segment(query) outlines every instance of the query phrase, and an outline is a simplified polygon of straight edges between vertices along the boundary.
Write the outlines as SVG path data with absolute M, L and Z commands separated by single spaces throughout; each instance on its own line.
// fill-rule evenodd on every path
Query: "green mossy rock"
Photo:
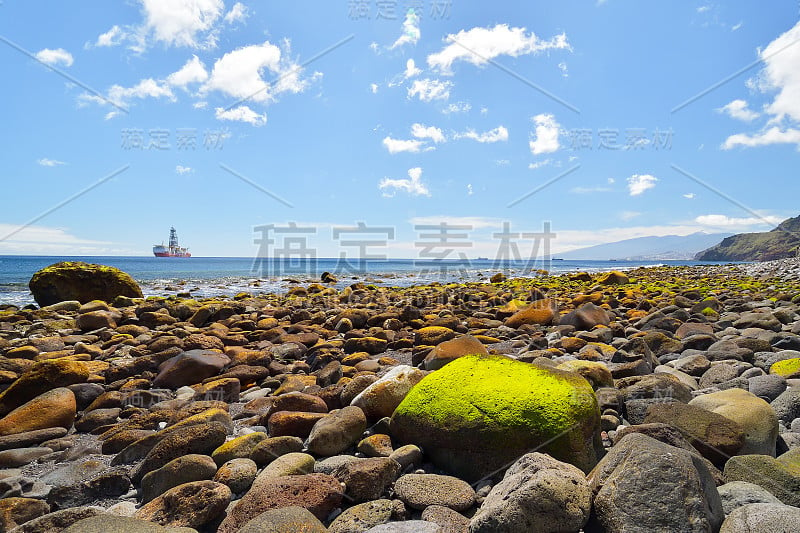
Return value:
M 437 466 L 468 480 L 476 480 L 510 464 L 520 456 L 531 451 L 543 451 L 561 461 L 568 462 L 588 472 L 596 463 L 602 448 L 599 435 L 600 413 L 595 395 L 590 384 L 576 373 L 541 367 L 500 356 L 483 356 L 469 355 L 457 359 L 426 377 L 413 388 L 394 412 L 391 421 L 391 433 L 399 442 L 419 445 Z
M 140 288 L 130 275 L 116 268 L 108 266 L 81 262 L 67 261 L 54 264 L 37 271 L 30 280 L 29 287 L 37 303 L 41 306 L 52 305 L 62 301 L 75 300 L 85 303 L 95 300 L 101 300 L 112 303 L 117 297 L 122 296 L 133 298 L 142 298 L 143 294 Z
M 800 358 L 793 358 L 776 362 L 772 364 L 769 370 L 770 374 L 776 374 L 788 379 L 793 378 L 800 377 Z

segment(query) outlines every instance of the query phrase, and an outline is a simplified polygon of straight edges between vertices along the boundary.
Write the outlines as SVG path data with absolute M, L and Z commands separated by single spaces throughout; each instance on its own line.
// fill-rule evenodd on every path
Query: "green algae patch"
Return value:
M 800 358 L 794 358 L 778 361 L 771 365 L 770 370 L 770 374 L 776 374 L 786 378 L 792 378 L 800 376 Z
M 468 355 L 458 359 L 426 377 L 413 388 L 394 412 L 391 423 L 391 432 L 400 442 L 420 445 L 437 466 L 468 479 L 478 479 L 504 466 L 526 452 L 534 450 L 543 451 L 562 461 L 569 462 L 588 472 L 596 463 L 598 452 L 602 451 L 599 436 L 599 409 L 591 385 L 579 374 L 525 363 L 501 356 L 484 356 Z

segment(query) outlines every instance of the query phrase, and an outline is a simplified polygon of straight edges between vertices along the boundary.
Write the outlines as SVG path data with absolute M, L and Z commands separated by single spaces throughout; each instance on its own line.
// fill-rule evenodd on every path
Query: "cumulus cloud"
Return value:
M 457 135 L 456 138 L 466 138 L 474 140 L 481 143 L 494 143 L 508 140 L 509 136 L 508 129 L 501 125 L 493 129 L 483 133 L 478 133 L 474 130 L 470 129 L 463 133 Z
M 245 46 L 227 53 L 215 62 L 208 80 L 201 89 L 201 93 L 215 90 L 236 98 L 244 98 L 257 102 L 274 102 L 277 95 L 283 92 L 299 93 L 305 90 L 312 80 L 317 79 L 318 73 L 309 79 L 302 79 L 302 69 L 289 58 L 289 41 L 284 42 L 284 50 L 267 41 L 262 44 Z M 263 77 L 267 71 L 278 80 L 273 83 L 266 82 Z
M 430 102 L 434 100 L 447 100 L 450 95 L 450 91 L 453 86 L 452 82 L 426 78 L 414 80 L 413 84 L 407 91 L 409 99 L 417 96 L 422 102 Z
M 53 49 L 44 48 L 35 54 L 36 59 L 48 65 L 54 66 L 61 65 L 69 67 L 73 64 L 74 60 L 73 56 L 63 48 Z
M 407 12 L 402 27 L 402 35 L 389 47 L 392 49 L 408 44 L 416 44 L 419 40 L 421 36 L 420 28 L 419 24 L 420 20 L 419 16 L 413 8 L 409 8 Z
M 267 118 L 266 114 L 259 114 L 246 105 L 240 105 L 240 106 L 227 110 L 223 108 L 219 107 L 215 109 L 215 117 L 219 120 L 244 122 L 256 126 L 262 126 L 267 123 Z
M 644 174 L 646 175 L 633 175 L 627 179 L 627 185 L 630 196 L 638 196 L 642 194 L 646 191 L 655 187 L 658 180 L 655 176 Z
M 404 76 L 406 79 L 414 77 L 418 75 L 422 72 L 421 69 L 417 68 L 414 60 L 409 58 L 406 64 L 406 69 L 404 72 Z
M 127 37 L 127 33 L 122 30 L 119 25 L 115 25 L 109 30 L 99 36 L 93 46 L 100 47 L 109 47 L 118 45 Z
M 560 148 L 559 137 L 560 125 L 552 114 L 539 114 L 532 118 L 535 125 L 535 139 L 530 140 L 529 144 L 531 152 L 535 155 L 555 152 Z
M 800 92 L 800 71 L 797 67 L 800 62 L 800 48 L 796 44 L 800 39 L 800 22 L 797 22 L 793 27 L 775 39 L 759 52 L 759 56 L 765 65 L 756 78 L 750 80 L 745 84 L 753 91 L 775 94 L 771 102 L 764 106 L 764 112 L 769 118 L 766 125 L 759 131 L 752 133 L 740 133 L 729 136 L 721 147 L 727 150 L 738 146 L 755 147 L 776 144 L 795 144 L 800 148 Z
M 430 139 L 436 143 L 440 143 L 445 142 L 446 139 L 441 129 L 433 126 L 425 126 L 419 123 L 414 123 L 411 128 L 411 132 L 413 136 L 419 139 Z
M 739 133 L 729 136 L 722 145 L 723 149 L 728 150 L 738 146 L 747 147 L 754 147 L 765 146 L 775 144 L 794 144 L 800 147 L 800 129 L 790 128 L 783 129 L 777 125 L 759 132 L 752 134 Z
M 169 46 L 199 48 L 212 48 L 216 46 L 218 35 L 215 25 L 223 14 L 224 4 L 222 0 L 140 0 L 144 19 L 144 23 L 135 30 L 135 38 L 137 42 L 133 47 L 136 51 L 141 51 L 148 46 L 148 39 Z
M 378 185 L 379 190 L 383 191 L 383 196 L 388 197 L 392 197 L 399 191 L 403 191 L 413 196 L 431 196 L 427 186 L 421 180 L 422 168 L 415 167 L 408 170 L 409 179 L 397 179 L 383 178 Z
M 208 78 L 208 74 L 203 63 L 199 59 L 195 54 L 181 69 L 167 76 L 167 81 L 171 86 L 184 87 L 193 83 L 204 83 Z
M 50 167 L 61 166 L 66 164 L 65 162 L 53 159 L 46 158 L 42 158 L 37 160 L 37 164 L 41 166 Z
M 383 144 L 389 152 L 390 154 L 394 154 L 404 152 L 408 152 L 415 153 L 419 152 L 424 145 L 424 142 L 419 140 L 407 140 L 395 139 L 388 136 L 383 139 Z
M 449 44 L 439 52 L 427 56 L 427 62 L 430 67 L 438 70 L 445 74 L 452 74 L 452 64 L 458 61 L 465 61 L 478 66 L 484 65 L 494 58 L 503 55 L 514 57 L 531 54 L 553 49 L 571 49 L 564 32 L 548 40 L 541 39 L 532 32 L 527 33 L 525 28 L 517 27 L 511 28 L 506 24 L 498 24 L 492 28 L 484 27 L 475 27 L 469 30 L 462 30 L 455 34 L 449 34 L 445 40 Z
M 753 111 L 748 108 L 748 104 L 745 100 L 739 99 L 735 99 L 724 106 L 717 109 L 718 112 L 726 114 L 735 119 L 746 121 L 752 121 L 761 115 L 757 112 Z

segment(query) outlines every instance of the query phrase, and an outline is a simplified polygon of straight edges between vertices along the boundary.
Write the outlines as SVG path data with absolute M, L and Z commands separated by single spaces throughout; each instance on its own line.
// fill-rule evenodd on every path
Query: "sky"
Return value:
M 533 253 L 547 227 L 551 253 L 640 236 L 768 230 L 797 213 L 800 125 L 800 16 L 797 1 L 775 0 L 768 9 L 751 2 L 595 0 L 552 2 L 397 0 L 263 2 L 219 0 L 36 1 L 2 0 L 0 7 L 0 61 L 3 67 L 0 190 L 0 254 L 53 255 L 150 255 L 152 245 L 166 240 L 171 226 L 194 255 L 253 257 L 301 246 L 321 257 L 366 254 L 413 258 L 443 254 L 497 257 L 503 241 L 522 259 Z

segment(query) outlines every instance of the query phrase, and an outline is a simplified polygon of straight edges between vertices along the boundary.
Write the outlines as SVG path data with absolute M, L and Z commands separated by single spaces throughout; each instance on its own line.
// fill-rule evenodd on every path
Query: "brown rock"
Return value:
M 307 474 L 301 475 L 257 478 L 251 489 L 233 508 L 219 526 L 218 533 L 236 533 L 248 522 L 264 512 L 273 509 L 295 506 L 305 508 L 320 520 L 324 520 L 341 503 L 343 496 L 342 487 L 336 478 L 323 474 Z
M 341 465 L 333 473 L 334 477 L 346 485 L 346 495 L 356 502 L 363 502 L 378 499 L 397 478 L 400 472 L 400 465 L 394 460 L 382 457 L 357 460 Z
M 284 411 L 273 413 L 269 418 L 268 423 L 268 432 L 271 437 L 286 436 L 294 436 L 303 439 L 307 438 L 316 422 L 325 417 L 327 413 L 315 413 Z
M 145 505 L 135 513 L 135 517 L 157 523 L 163 526 L 186 527 L 198 528 L 218 518 L 225 510 L 230 502 L 232 496 L 230 488 L 223 484 L 210 481 L 197 481 L 183 484 L 173 488 Z
M 0 531 L 7 532 L 19 525 L 44 515 L 50 512 L 50 507 L 46 502 L 37 499 L 18 497 L 11 497 L 9 498 L 0 499 Z
M 159 366 L 159 373 L 153 381 L 153 387 L 159 387 L 176 389 L 182 386 L 199 383 L 207 378 L 218 374 L 224 366 L 230 363 L 230 359 L 225 354 L 204 350 L 189 350 L 169 359 Z
M 56 427 L 71 428 L 76 414 L 76 406 L 75 397 L 71 390 L 62 387 L 43 394 L 17 408 L 0 420 L 0 435 L 8 435 Z
M 462 356 L 471 354 L 488 355 L 488 351 L 482 343 L 474 337 L 469 335 L 465 335 L 460 337 L 447 341 L 441 343 L 435 346 L 425 358 L 423 363 L 426 370 L 436 370 L 442 367 L 448 363 Z
M 37 362 L 9 387 L 0 394 L 0 416 L 5 415 L 21 405 L 46 392 L 59 387 L 66 387 L 73 384 L 86 382 L 90 374 L 83 365 L 76 361 L 56 360 Z

